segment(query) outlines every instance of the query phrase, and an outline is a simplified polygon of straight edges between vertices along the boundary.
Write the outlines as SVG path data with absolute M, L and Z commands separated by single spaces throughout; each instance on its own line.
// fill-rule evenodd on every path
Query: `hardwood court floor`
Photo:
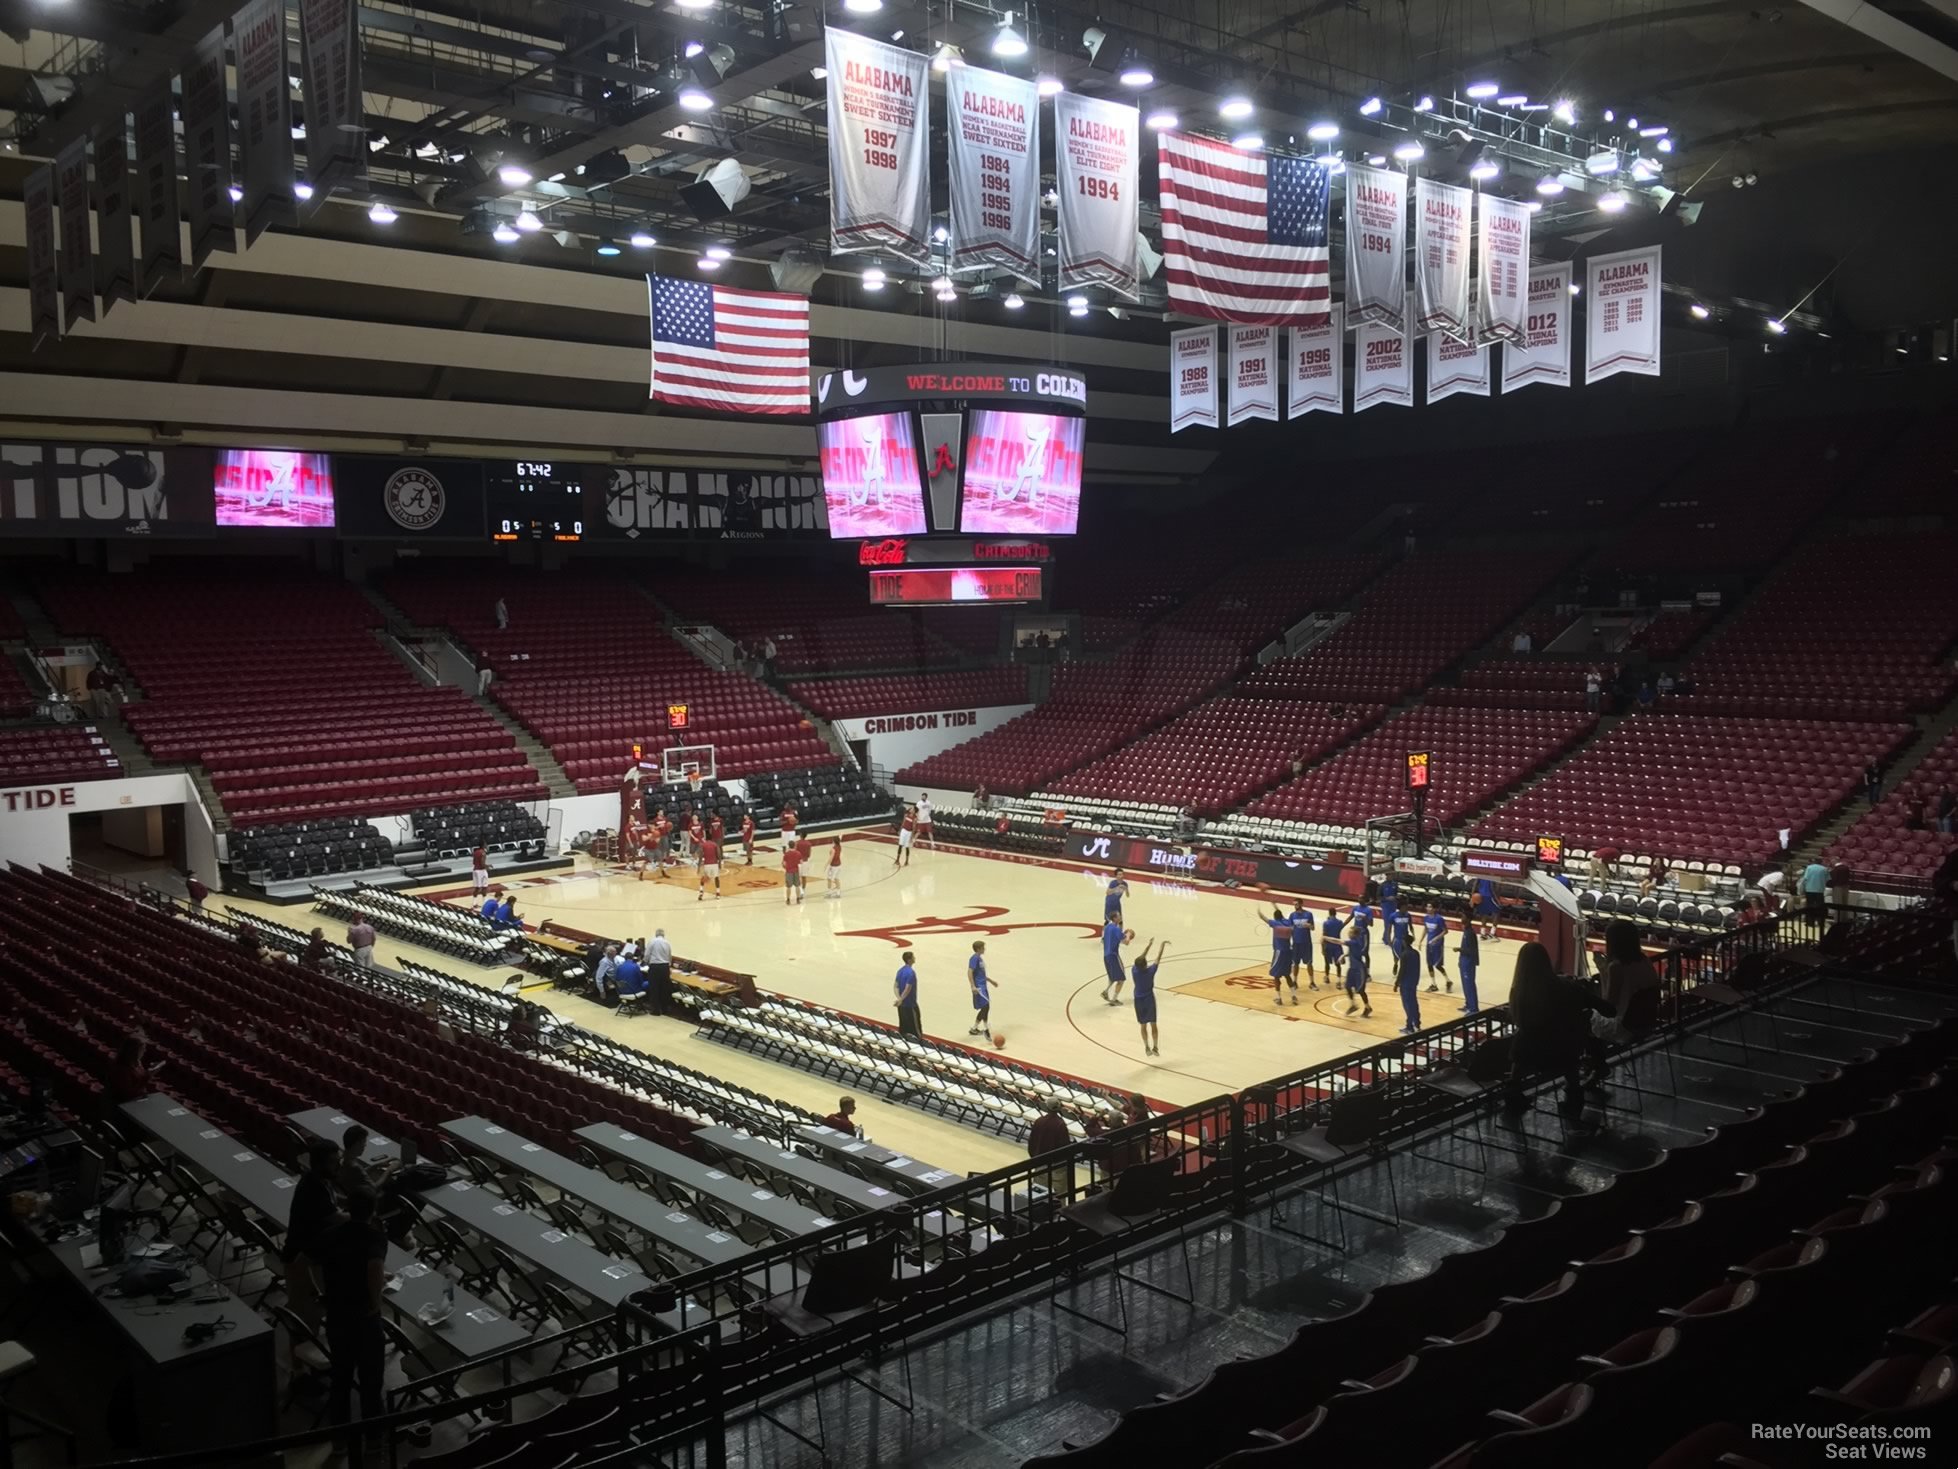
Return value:
M 1106 1005 L 1099 936 L 1104 874 L 1075 864 L 947 850 L 919 849 L 906 869 L 893 867 L 894 844 L 882 830 L 848 835 L 839 898 L 823 896 L 828 837 L 817 841 L 804 903 L 785 907 L 777 851 L 765 846 L 752 869 L 735 863 L 724 868 L 724 897 L 699 901 L 693 872 L 644 881 L 580 857 L 574 870 L 511 880 L 519 916 L 533 925 L 554 918 L 581 930 L 643 940 L 659 925 L 682 955 L 754 973 L 760 988 L 881 1020 L 893 1020 L 892 983 L 902 950 L 916 951 L 925 1030 L 938 1039 L 975 1046 L 965 968 L 974 938 L 984 938 L 995 988 L 992 1022 L 1007 1055 L 1172 1106 L 1198 1101 L 1389 1039 L 1401 1023 L 1398 999 L 1376 976 L 1372 1020 L 1344 1016 L 1344 997 L 1301 989 L 1299 1006 L 1274 1007 L 1267 982 L 1269 894 L 1135 878 L 1125 915 L 1140 943 L 1170 940 L 1157 984 L 1162 1056 L 1148 1059 L 1129 1007 Z M 528 995 L 569 1019 L 681 1063 L 826 1113 L 835 1106 L 834 1084 L 697 1037 L 691 1024 L 669 1019 L 626 1019 L 578 997 L 535 987 Z M 951 1168 L 986 1169 L 1024 1155 L 1019 1139 L 999 1141 L 903 1107 L 862 1097 L 860 1116 L 873 1136 Z M 488 985 L 500 985 L 508 971 L 475 966 L 382 936 L 381 960 L 398 953 Z M 1517 940 L 1483 944 L 1482 993 L 1491 1003 L 1506 999 Z M 1459 1014 L 1457 995 L 1423 993 L 1423 1019 L 1437 1024 Z M 292 926 L 311 927 L 305 908 L 261 910 Z M 468 899 L 452 880 L 421 891 Z M 213 898 L 231 909 L 261 909 L 251 900 Z M 1375 943 L 1375 975 L 1388 966 L 1384 945 Z

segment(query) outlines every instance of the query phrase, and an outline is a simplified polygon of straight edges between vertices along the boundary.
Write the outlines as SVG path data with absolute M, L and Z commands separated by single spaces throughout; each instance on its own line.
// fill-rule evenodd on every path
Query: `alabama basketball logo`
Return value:
M 418 467 L 408 467 L 395 471 L 383 486 L 383 500 L 388 516 L 404 530 L 419 532 L 431 529 L 441 521 L 446 505 L 446 493 L 440 480 L 428 470 Z

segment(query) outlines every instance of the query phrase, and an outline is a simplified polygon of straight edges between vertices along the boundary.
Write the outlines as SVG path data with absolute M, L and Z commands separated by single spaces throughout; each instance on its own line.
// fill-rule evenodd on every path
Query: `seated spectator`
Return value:
M 1601 1009 L 1590 1018 L 1593 1041 L 1590 1056 L 1590 1081 L 1601 1081 L 1607 1069 L 1606 1047 L 1636 1041 L 1657 1027 L 1660 977 L 1641 947 L 1637 926 L 1621 918 L 1606 925 L 1604 940 L 1604 963 L 1600 989 Z
M 387 1163 L 364 1157 L 371 1133 L 365 1126 L 354 1124 L 346 1129 L 342 1136 L 337 1184 L 342 1195 L 377 1187 L 390 1169 Z
M 620 957 L 620 947 L 616 944 L 606 944 L 603 949 L 602 954 L 592 972 L 591 986 L 594 997 L 604 1000 L 608 992 L 612 988 Z
M 1652 683 L 1648 680 L 1641 680 L 1637 688 L 1636 701 L 1640 711 L 1649 711 L 1652 707 L 1655 695 Z
M 975 809 L 985 809 L 989 807 L 991 802 L 991 797 L 984 783 L 979 783 L 973 792 L 972 803 Z
M 1646 876 L 1640 883 L 1641 896 L 1648 896 L 1670 880 L 1670 868 L 1664 857 L 1653 856 Z
M 1913 799 L 1907 799 L 1907 808 L 1904 823 L 1905 829 L 1911 831 L 1930 831 L 1930 804 L 1928 798 L 1920 794 Z
M 421 1007 L 422 1013 L 431 1020 L 435 1037 L 444 1042 L 452 1042 L 456 1039 L 454 1030 L 442 1015 L 440 1004 L 437 999 L 430 997 L 424 1001 Z
M 532 1051 L 538 1047 L 538 1028 L 533 1006 L 520 1000 L 513 1009 L 503 1037 L 506 1044 L 521 1051 Z
M 494 893 L 490 896 L 486 897 L 479 910 L 480 917 L 493 922 L 497 922 L 501 901 Z
M 1664 698 L 1673 694 L 1676 687 L 1676 680 L 1670 671 L 1660 673 L 1658 678 L 1656 688 L 1659 697 Z
M 317 926 L 309 933 L 307 946 L 300 959 L 301 966 L 312 973 L 323 973 L 328 953 L 328 942 L 325 938 L 323 928 Z
M 147 1040 L 131 1036 L 122 1042 L 110 1075 L 110 1089 L 114 1100 L 119 1103 L 135 1101 L 154 1093 L 157 1089 L 152 1070 L 146 1064 Z
M 506 894 L 496 909 L 494 921 L 499 928 L 512 929 L 521 929 L 522 924 L 515 911 L 513 898 Z
M 858 1129 L 853 1120 L 857 1105 L 854 1098 L 846 1095 L 839 1099 L 837 1111 L 823 1119 L 823 1125 L 839 1132 L 847 1133 L 853 1136 L 858 1135 Z
M 1540 943 L 1528 942 L 1518 952 L 1509 1003 L 1512 1017 L 1512 1067 L 1505 1109 L 1517 1113 L 1526 1107 L 1522 1084 L 1536 1074 L 1559 1076 L 1564 1081 L 1563 1111 L 1574 1114 L 1583 1108 L 1581 1068 L 1588 1042 L 1587 1012 L 1600 1005 L 1588 988 L 1557 974 L 1548 950 Z
M 236 937 L 238 945 L 247 958 L 256 960 L 262 957 L 262 946 L 258 935 L 249 925 L 239 924 Z

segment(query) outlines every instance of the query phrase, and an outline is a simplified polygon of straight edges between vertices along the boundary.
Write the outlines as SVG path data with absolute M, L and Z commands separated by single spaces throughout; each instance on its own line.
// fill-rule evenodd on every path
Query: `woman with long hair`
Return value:
M 1588 1036 L 1584 1013 L 1595 1004 L 1582 988 L 1559 975 L 1549 952 L 1541 943 L 1525 942 L 1517 956 L 1509 1003 L 1513 1026 L 1513 1060 L 1510 1091 L 1505 1104 L 1510 1111 L 1519 1111 L 1527 1104 L 1521 1087 L 1530 1076 L 1546 1073 L 1564 1078 L 1563 1110 L 1570 1114 L 1582 1109 L 1583 1093 L 1581 1072 Z

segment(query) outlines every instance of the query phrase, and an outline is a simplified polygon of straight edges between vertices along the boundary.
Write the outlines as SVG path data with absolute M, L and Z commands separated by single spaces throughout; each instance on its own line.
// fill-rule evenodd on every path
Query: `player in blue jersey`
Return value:
M 1473 904 L 1473 915 L 1482 921 L 1481 937 L 1494 941 L 1498 938 L 1496 927 L 1498 908 L 1493 882 L 1488 878 L 1477 879 L 1474 887 Z
M 1346 941 L 1347 957 L 1344 974 L 1344 985 L 1349 998 L 1346 1014 L 1352 1015 L 1361 1003 L 1365 1005 L 1364 1016 L 1369 1018 L 1372 1012 L 1367 990 L 1370 945 L 1366 927 L 1356 921 Z
M 1427 972 L 1429 979 L 1428 990 L 1435 993 L 1439 988 L 1434 981 L 1438 975 L 1446 980 L 1449 992 L 1454 990 L 1453 980 L 1448 978 L 1445 960 L 1445 938 L 1447 926 L 1445 917 L 1437 907 L 1428 911 L 1422 920 L 1425 942 Z
M 1335 968 L 1344 971 L 1344 948 L 1340 937 L 1347 921 L 1336 909 L 1325 914 L 1321 927 L 1322 953 L 1330 985 Z
M 1111 912 L 1102 929 L 1102 945 L 1105 971 L 1109 980 L 1102 993 L 1103 1000 L 1112 1005 L 1121 1005 L 1121 989 L 1127 978 L 1123 970 L 1119 950 L 1121 945 L 1133 937 L 1133 933 L 1122 928 L 1118 912 Z
M 1398 913 L 1399 883 L 1391 873 L 1380 881 L 1377 890 L 1378 903 L 1384 932 L 1388 935 L 1391 944 L 1393 926 Z
M 984 1034 L 989 1041 L 994 1039 L 990 1029 L 991 987 L 998 982 L 988 976 L 985 959 L 985 941 L 979 939 L 973 943 L 968 965 L 972 1004 L 975 1012 L 974 1024 L 969 1030 L 969 1035 Z
M 1159 1039 L 1155 985 L 1156 972 L 1169 944 L 1165 939 L 1158 949 L 1155 963 L 1151 963 L 1148 944 L 1131 967 L 1133 1007 L 1148 1056 L 1159 1056 Z
M 1413 946 L 1411 914 L 1407 911 L 1397 908 L 1389 915 L 1382 918 L 1390 952 L 1397 965 L 1402 954 Z
M 1106 885 L 1104 899 L 1104 921 L 1114 920 L 1120 922 L 1124 902 L 1129 892 L 1128 884 L 1119 869 L 1111 869 Z
M 1376 912 L 1366 902 L 1362 901 L 1355 904 L 1348 914 L 1350 931 L 1347 936 L 1349 953 L 1356 933 L 1370 949 L 1371 939 L 1371 926 Z
M 1273 1004 L 1281 1006 L 1284 1002 L 1282 991 L 1284 985 L 1289 980 L 1292 1004 L 1298 1004 L 1296 979 L 1291 957 L 1292 927 L 1290 918 L 1274 905 L 1270 917 L 1261 920 L 1268 928 L 1272 945 L 1272 957 L 1268 972 L 1273 984 Z
M 1315 938 L 1313 914 L 1297 901 L 1289 916 L 1291 927 L 1291 962 L 1290 979 L 1295 992 L 1298 972 L 1302 966 L 1308 977 L 1308 987 L 1317 990 L 1314 948 Z

